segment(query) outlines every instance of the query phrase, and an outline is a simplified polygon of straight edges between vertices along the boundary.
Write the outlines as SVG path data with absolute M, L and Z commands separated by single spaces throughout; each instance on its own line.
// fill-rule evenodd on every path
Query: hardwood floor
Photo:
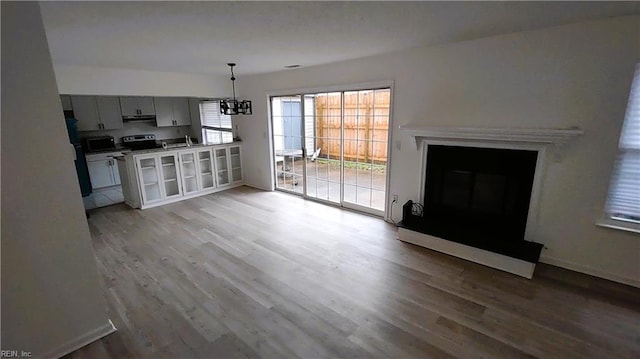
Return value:
M 524 358 L 535 357 L 562 358 L 640 358 L 640 290 L 545 265 L 539 265 L 532 281 L 395 240 L 396 227 L 379 219 L 307 201 L 288 195 L 242 187 L 231 190 L 142 211 L 132 210 L 123 204 L 91 210 L 89 222 L 110 317 L 119 331 L 68 356 L 72 358 L 176 357 L 181 358 L 290 358 L 379 358 Z

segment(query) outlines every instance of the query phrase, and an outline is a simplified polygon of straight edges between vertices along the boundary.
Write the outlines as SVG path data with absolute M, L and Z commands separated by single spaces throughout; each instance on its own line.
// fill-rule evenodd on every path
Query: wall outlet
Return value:
M 397 202 L 398 200 L 398 195 L 394 194 L 393 196 L 392 194 L 392 200 L 393 202 Z

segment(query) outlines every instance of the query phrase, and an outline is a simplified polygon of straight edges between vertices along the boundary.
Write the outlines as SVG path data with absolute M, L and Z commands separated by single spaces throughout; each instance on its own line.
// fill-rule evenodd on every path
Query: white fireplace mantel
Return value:
M 509 143 L 522 143 L 544 145 L 552 145 L 557 150 L 576 137 L 581 135 L 585 132 L 577 127 L 567 128 L 491 128 L 459 127 L 433 127 L 410 125 L 402 125 L 398 128 L 406 134 L 414 138 L 417 150 L 422 142 L 430 143 L 447 141 L 466 142 L 486 142 Z
M 535 242 L 537 238 L 539 198 L 541 192 L 548 147 L 553 151 L 557 162 L 561 159 L 564 146 L 573 139 L 583 134 L 584 130 L 577 128 L 484 128 L 462 127 L 435 127 L 408 125 L 401 125 L 399 128 L 402 133 L 412 137 L 415 141 L 416 151 L 422 147 L 423 155 L 419 193 L 420 201 L 424 198 L 428 152 L 428 145 L 440 145 L 529 150 L 537 151 L 538 154 L 524 236 L 524 240 Z M 528 278 L 532 277 L 536 264 L 461 244 L 422 233 L 400 228 L 397 235 L 400 240 L 452 255 Z

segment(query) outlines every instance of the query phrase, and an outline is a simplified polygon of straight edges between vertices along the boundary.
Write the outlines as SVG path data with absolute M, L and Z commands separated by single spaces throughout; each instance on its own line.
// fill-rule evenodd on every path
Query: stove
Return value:
M 156 140 L 155 134 L 141 134 L 139 135 L 134 135 L 126 136 L 122 137 L 122 142 L 123 146 L 132 150 L 140 150 L 147 149 L 160 148 L 161 146 Z

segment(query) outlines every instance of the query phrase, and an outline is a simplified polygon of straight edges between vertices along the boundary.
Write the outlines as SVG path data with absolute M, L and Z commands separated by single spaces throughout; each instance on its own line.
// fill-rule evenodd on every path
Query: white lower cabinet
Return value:
M 122 154 L 118 152 L 116 153 L 87 154 L 86 159 L 92 187 L 92 189 L 95 189 L 113 186 L 120 185 L 120 178 L 117 165 L 113 156 Z
M 177 201 L 183 199 L 210 193 L 235 185 L 241 185 L 242 175 L 239 145 L 222 145 L 220 146 L 205 146 L 168 152 L 163 150 L 140 155 L 128 154 L 119 164 L 122 171 L 128 172 L 122 174 L 123 188 L 126 203 L 135 208 L 146 208 Z
M 136 166 L 138 173 L 137 177 L 139 182 L 140 193 L 142 197 L 142 203 L 148 204 L 160 201 L 163 199 L 163 194 L 161 190 L 160 178 L 159 159 L 155 154 L 150 156 L 138 156 L 136 159 Z
M 243 179 L 241 161 L 241 147 L 236 145 L 237 146 L 230 146 L 227 148 L 229 152 L 229 165 L 231 177 L 231 181 L 233 184 L 237 183 L 242 182 Z
M 176 152 L 159 155 L 144 155 L 136 156 L 136 164 L 141 195 L 143 204 L 152 203 L 182 196 L 181 180 L 179 176 L 178 163 L 178 156 Z
M 197 164 L 197 168 L 199 181 L 198 180 L 199 189 L 202 190 L 212 189 L 216 187 L 213 171 L 214 171 L 214 167 L 212 149 L 208 149 L 204 150 L 200 150 L 196 151 L 198 160 Z
M 236 145 L 214 149 L 217 179 L 217 183 L 218 187 L 227 186 L 242 182 L 243 176 L 242 177 L 241 154 L 240 146 Z
M 228 148 L 214 148 L 215 161 L 215 165 L 217 186 L 220 187 L 225 186 L 230 184 L 230 180 L 228 158 Z
M 182 184 L 182 190 L 184 195 L 188 195 L 196 193 L 200 190 L 199 182 L 199 178 L 197 168 L 196 151 L 181 151 L 179 155 L 180 169 Z
M 158 156 L 161 164 L 160 172 L 162 179 L 163 199 L 167 199 L 182 196 L 182 191 L 181 180 L 178 168 L 178 157 L 177 153 L 162 155 Z

